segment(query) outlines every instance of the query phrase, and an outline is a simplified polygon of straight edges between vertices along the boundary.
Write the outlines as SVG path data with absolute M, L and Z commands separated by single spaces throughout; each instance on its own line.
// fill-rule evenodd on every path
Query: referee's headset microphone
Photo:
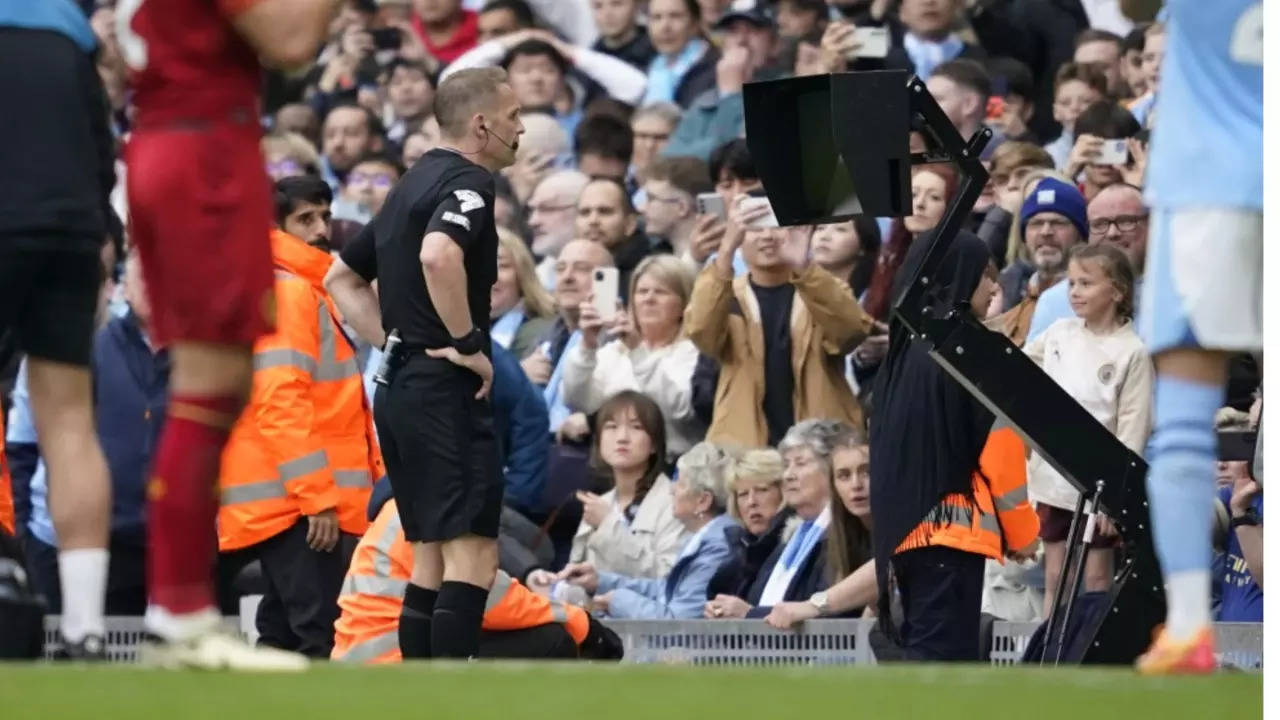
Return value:
M 485 125 L 481 125 L 481 127 L 485 132 L 498 140 L 502 144 L 510 150 L 515 151 L 516 147 L 514 142 L 508 142 L 495 132 L 491 130 Z

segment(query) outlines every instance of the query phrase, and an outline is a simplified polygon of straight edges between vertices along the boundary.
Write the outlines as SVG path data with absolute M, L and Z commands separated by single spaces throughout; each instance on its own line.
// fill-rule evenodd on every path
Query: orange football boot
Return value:
M 1198 674 L 1212 674 L 1217 668 L 1215 653 L 1215 637 L 1211 626 L 1205 626 L 1190 638 L 1183 641 L 1173 640 L 1167 631 L 1162 629 L 1150 649 L 1137 660 L 1136 667 L 1139 673 L 1145 675 Z

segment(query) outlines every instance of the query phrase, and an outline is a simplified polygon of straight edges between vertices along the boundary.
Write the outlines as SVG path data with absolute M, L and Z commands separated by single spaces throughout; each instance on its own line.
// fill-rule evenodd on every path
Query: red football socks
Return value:
M 165 426 L 148 488 L 148 579 L 150 602 L 176 616 L 216 607 L 212 576 L 217 550 L 215 522 L 218 509 L 217 485 L 221 453 L 241 409 L 241 401 L 237 397 L 172 394 Z

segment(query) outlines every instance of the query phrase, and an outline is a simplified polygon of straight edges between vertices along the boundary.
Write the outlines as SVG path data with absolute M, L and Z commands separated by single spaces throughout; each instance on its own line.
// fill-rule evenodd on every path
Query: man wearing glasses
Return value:
M 379 154 L 370 154 L 361 158 L 351 169 L 345 178 L 339 196 L 333 206 L 333 217 L 337 219 L 352 220 L 362 223 L 368 223 L 381 209 L 390 191 L 403 173 L 402 167 L 393 160 Z
M 1145 262 L 1148 230 L 1148 211 L 1144 204 L 1141 189 L 1126 183 L 1120 183 L 1103 188 L 1087 206 L 1089 244 L 1110 243 L 1124 252 L 1132 265 L 1136 281 L 1135 296 L 1139 296 Z M 1067 283 L 1060 282 L 1041 293 L 1033 316 L 1028 336 L 1028 342 L 1034 339 L 1057 320 L 1075 316 L 1069 304 Z

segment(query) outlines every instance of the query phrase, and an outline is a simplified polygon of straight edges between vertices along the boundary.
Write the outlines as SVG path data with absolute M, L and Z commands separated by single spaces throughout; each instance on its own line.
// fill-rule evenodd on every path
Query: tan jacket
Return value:
M 714 262 L 699 274 L 684 318 L 686 334 L 703 353 L 716 359 L 721 367 L 707 441 L 749 448 L 766 446 L 769 434 L 763 410 L 765 346 L 758 303 L 746 276 L 735 278 L 723 274 Z M 844 357 L 872 331 L 873 319 L 861 309 L 848 286 L 823 269 L 813 264 L 792 276 L 798 301 L 793 303 L 791 319 L 792 366 L 795 379 L 793 402 L 796 420 L 819 418 L 843 420 L 861 428 L 863 414 L 844 376 Z

